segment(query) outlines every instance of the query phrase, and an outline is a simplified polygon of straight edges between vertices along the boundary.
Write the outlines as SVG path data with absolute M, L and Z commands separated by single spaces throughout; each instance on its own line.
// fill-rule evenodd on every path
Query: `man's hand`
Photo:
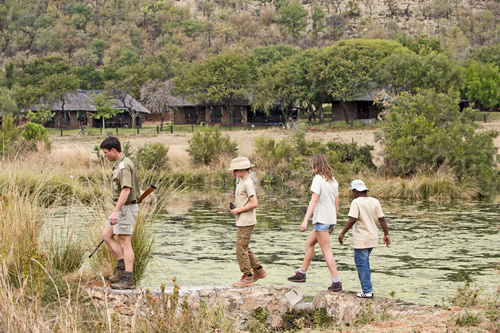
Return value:
M 390 244 L 391 242 L 389 235 L 385 235 L 383 239 L 383 240 L 386 245 L 387 248 Z
M 342 233 L 340 233 L 338 237 L 338 240 L 340 244 L 344 244 L 343 243 L 344 234 Z
M 303 221 L 303 222 L 300 227 L 300 231 L 302 232 L 306 231 L 307 227 L 307 221 Z
M 119 213 L 113 211 L 109 218 L 110 220 L 110 224 L 113 225 L 117 224 L 118 223 L 118 219 Z

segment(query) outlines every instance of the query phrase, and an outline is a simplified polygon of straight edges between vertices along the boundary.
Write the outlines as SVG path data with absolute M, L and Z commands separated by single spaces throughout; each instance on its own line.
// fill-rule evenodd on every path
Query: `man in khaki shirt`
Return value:
M 122 154 L 120 141 L 115 137 L 109 136 L 101 143 L 100 148 L 103 152 L 104 156 L 113 163 L 113 168 L 112 185 L 114 209 L 108 220 L 102 235 L 102 238 L 116 258 L 118 262 L 116 274 L 107 278 L 112 283 L 111 288 L 116 289 L 131 289 L 135 288 L 133 276 L 134 253 L 131 243 L 132 236 L 139 209 L 137 202 L 140 196 L 140 191 L 139 184 L 134 164 L 129 158 Z M 119 238 L 119 242 L 113 237 L 116 233 Z
M 349 213 L 349 219 L 346 225 L 338 237 L 340 244 L 343 244 L 343 239 L 346 232 L 353 226 L 353 237 L 354 257 L 359 279 L 361 283 L 362 291 L 356 295 L 361 298 L 373 298 L 373 287 L 371 281 L 371 273 L 369 261 L 369 257 L 373 249 L 378 246 L 378 236 L 379 224 L 384 232 L 384 242 L 388 247 L 391 242 L 386 221 L 384 217 L 380 203 L 377 199 L 367 196 L 368 189 L 362 180 L 354 180 L 351 184 L 350 191 L 351 189 L 355 199 L 352 201 Z
M 228 171 L 232 171 L 235 176 L 240 179 L 235 192 L 235 206 L 230 208 L 231 213 L 236 217 L 237 234 L 236 251 L 238 262 L 243 275 L 241 279 L 233 284 L 234 287 L 242 287 L 253 286 L 256 281 L 260 279 L 265 278 L 267 274 L 249 246 L 250 238 L 256 223 L 256 209 L 258 205 L 254 182 L 253 178 L 249 176 L 249 170 L 253 166 L 247 157 L 239 157 L 232 160 Z

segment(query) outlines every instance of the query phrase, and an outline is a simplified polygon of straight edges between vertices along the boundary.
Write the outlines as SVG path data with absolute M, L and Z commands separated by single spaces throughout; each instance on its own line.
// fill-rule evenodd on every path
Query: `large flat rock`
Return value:
M 336 292 L 322 291 L 315 296 L 312 303 L 314 309 L 325 309 L 328 316 L 340 323 L 353 325 L 357 320 L 364 321 L 374 319 L 392 318 L 400 316 L 405 316 L 415 314 L 420 314 L 435 311 L 433 307 L 409 303 L 397 299 L 393 299 L 382 297 L 375 297 L 371 299 L 366 299 L 358 298 L 355 292 L 344 291 Z
M 224 306 L 226 316 L 237 321 L 238 327 L 244 327 L 247 320 L 251 318 L 253 309 L 261 308 L 269 311 L 268 324 L 275 327 L 281 325 L 281 317 L 286 313 L 292 310 L 304 297 L 299 286 L 271 286 L 258 286 L 243 288 L 235 288 L 231 286 L 213 286 L 177 287 L 153 288 L 139 288 L 132 290 L 114 290 L 106 287 L 104 295 L 102 288 L 89 288 L 88 292 L 91 298 L 105 306 L 107 302 L 109 308 L 114 309 L 118 314 L 131 316 L 138 310 L 143 311 L 150 311 L 155 309 L 144 309 L 144 296 L 161 298 L 178 292 L 179 300 L 179 306 L 183 303 L 189 305 L 190 309 L 198 310 L 203 302 L 210 306 Z

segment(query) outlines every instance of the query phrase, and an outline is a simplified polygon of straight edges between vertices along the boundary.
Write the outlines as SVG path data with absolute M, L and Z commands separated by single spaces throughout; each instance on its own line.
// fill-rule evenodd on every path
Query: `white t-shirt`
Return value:
M 326 179 L 319 175 L 316 175 L 313 180 L 311 187 L 311 192 L 318 194 L 319 197 L 313 213 L 313 224 L 319 223 L 332 225 L 336 224 L 336 215 L 335 199 L 338 195 L 338 183 L 334 178 L 332 182 L 328 182 Z

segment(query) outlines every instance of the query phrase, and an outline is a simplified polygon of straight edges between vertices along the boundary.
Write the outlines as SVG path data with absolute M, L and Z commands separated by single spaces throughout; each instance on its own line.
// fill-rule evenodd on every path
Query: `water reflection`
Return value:
M 409 203 L 400 201 L 381 201 L 388 221 L 392 242 L 391 247 L 380 246 L 371 254 L 372 278 L 376 294 L 385 296 L 394 291 L 396 297 L 409 301 L 428 304 L 440 304 L 443 297 L 452 296 L 465 279 L 476 282 L 486 291 L 495 290 L 500 283 L 495 267 L 500 260 L 500 241 L 497 205 L 485 203 L 472 203 L 443 205 L 430 202 Z M 157 240 L 152 262 L 148 269 L 146 281 L 142 285 L 171 284 L 172 277 L 176 276 L 179 285 L 213 285 L 230 284 L 240 278 L 235 252 L 235 238 L 236 230 L 233 217 L 225 210 L 230 198 L 229 194 L 208 196 L 201 193 L 185 193 L 169 204 L 169 213 L 153 222 Z M 259 200 L 258 223 L 253 235 L 251 246 L 269 273 L 267 278 L 257 284 L 288 284 L 287 277 L 292 275 L 301 266 L 307 233 L 300 233 L 299 226 L 307 205 L 307 199 L 261 196 Z M 349 202 L 345 200 L 341 204 L 339 224 L 331 238 L 333 247 L 344 289 L 355 291 L 360 289 L 352 253 L 352 230 L 346 237 L 344 246 L 338 244 L 337 236 L 347 220 Z M 312 296 L 331 284 L 329 273 L 318 245 L 308 275 L 308 282 L 300 285 L 306 296 Z

